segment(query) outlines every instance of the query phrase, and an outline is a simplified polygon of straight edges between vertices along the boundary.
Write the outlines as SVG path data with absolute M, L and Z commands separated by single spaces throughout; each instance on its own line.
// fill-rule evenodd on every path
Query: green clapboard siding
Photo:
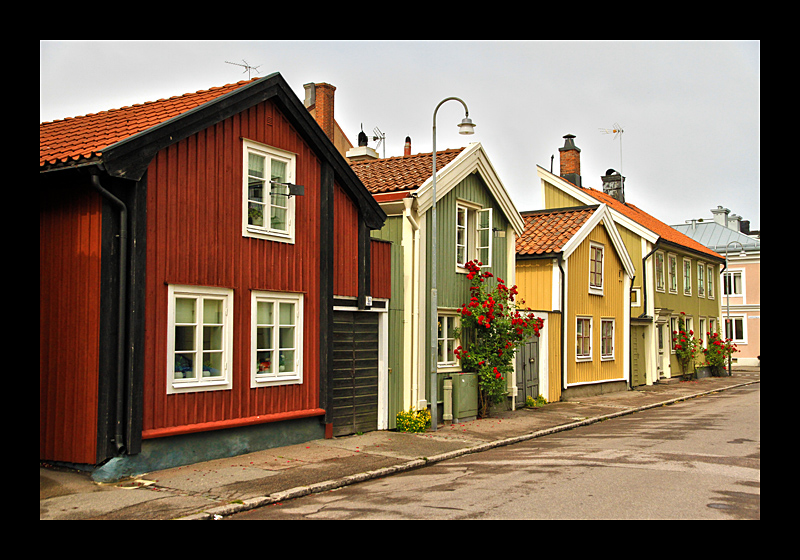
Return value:
M 388 328 L 388 366 L 389 370 L 388 379 L 388 426 L 390 430 L 396 428 L 396 415 L 403 407 L 404 356 L 405 344 L 403 339 L 404 327 L 403 319 L 404 291 L 403 279 L 404 273 L 404 254 L 402 243 L 403 216 L 389 216 L 381 230 L 372 232 L 372 237 L 392 241 L 391 256 L 391 290 L 392 296 L 389 307 Z

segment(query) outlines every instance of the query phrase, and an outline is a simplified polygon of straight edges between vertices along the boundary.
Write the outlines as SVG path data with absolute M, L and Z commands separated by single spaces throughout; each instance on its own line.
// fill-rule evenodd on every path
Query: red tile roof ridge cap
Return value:
M 367 164 L 385 162 L 396 160 L 400 160 L 409 159 L 428 156 L 432 156 L 433 152 L 424 152 L 415 154 L 398 156 L 391 156 L 386 158 L 370 159 L 348 163 L 352 166 L 357 166 Z M 436 151 L 437 154 L 448 154 L 459 153 L 465 149 L 465 147 L 458 148 L 450 148 Z
M 65 121 L 90 117 L 121 111 L 185 97 L 196 95 L 209 93 L 218 90 L 228 88 L 236 89 L 248 83 L 261 79 L 261 77 L 248 80 L 244 80 L 219 86 L 215 86 L 205 89 L 198 90 L 194 92 L 189 92 L 155 100 L 142 102 L 94 112 L 47 121 L 40 122 L 40 125 L 59 123 Z

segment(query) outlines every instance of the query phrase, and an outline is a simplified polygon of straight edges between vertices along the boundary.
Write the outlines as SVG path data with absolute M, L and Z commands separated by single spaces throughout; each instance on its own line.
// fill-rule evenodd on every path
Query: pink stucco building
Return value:
M 734 356 L 734 365 L 760 365 L 760 232 L 751 232 L 749 221 L 743 221 L 740 216 L 731 214 L 729 209 L 720 206 L 711 210 L 714 220 L 706 221 L 700 219 L 690 220 L 685 224 L 671 226 L 727 258 L 727 266 L 720 277 L 720 285 L 722 289 L 721 310 L 721 323 L 726 325 L 725 336 L 733 339 L 739 350 Z

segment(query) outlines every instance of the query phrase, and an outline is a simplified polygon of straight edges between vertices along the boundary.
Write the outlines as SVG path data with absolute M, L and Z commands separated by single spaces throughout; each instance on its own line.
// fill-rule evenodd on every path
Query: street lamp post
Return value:
M 437 404 L 438 380 L 438 369 L 437 365 L 438 355 L 438 303 L 437 280 L 437 244 L 436 183 L 436 114 L 443 103 L 450 100 L 458 100 L 465 108 L 465 117 L 458 126 L 460 134 L 469 135 L 474 133 L 474 125 L 469 117 L 469 113 L 466 103 L 457 97 L 448 97 L 441 101 L 436 107 L 433 114 L 432 167 L 432 208 L 431 241 L 432 245 L 431 264 L 432 281 L 431 288 L 431 306 L 430 310 L 431 330 L 431 364 L 430 381 L 431 429 L 435 432 L 438 428 L 438 408 Z
M 726 339 L 728 328 L 730 328 L 730 339 L 733 340 L 734 336 L 734 329 L 730 317 L 730 292 L 732 291 L 734 283 L 733 280 L 733 276 L 728 273 L 728 278 L 731 282 L 725 282 L 725 278 L 723 276 L 723 284 L 726 294 Z M 738 244 L 741 248 L 740 257 L 746 257 L 746 253 L 743 246 L 739 241 L 733 240 L 726 245 L 725 260 L 725 268 L 727 271 L 728 265 L 728 249 L 733 244 Z M 731 352 L 728 355 L 728 376 L 731 376 Z

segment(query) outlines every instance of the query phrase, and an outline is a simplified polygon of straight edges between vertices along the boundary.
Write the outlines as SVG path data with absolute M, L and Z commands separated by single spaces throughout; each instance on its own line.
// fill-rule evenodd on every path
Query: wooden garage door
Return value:
M 332 402 L 333 412 L 333 436 L 341 436 L 361 432 L 373 431 L 377 429 L 378 410 L 378 314 L 367 312 L 335 311 L 334 315 L 333 344 Z

